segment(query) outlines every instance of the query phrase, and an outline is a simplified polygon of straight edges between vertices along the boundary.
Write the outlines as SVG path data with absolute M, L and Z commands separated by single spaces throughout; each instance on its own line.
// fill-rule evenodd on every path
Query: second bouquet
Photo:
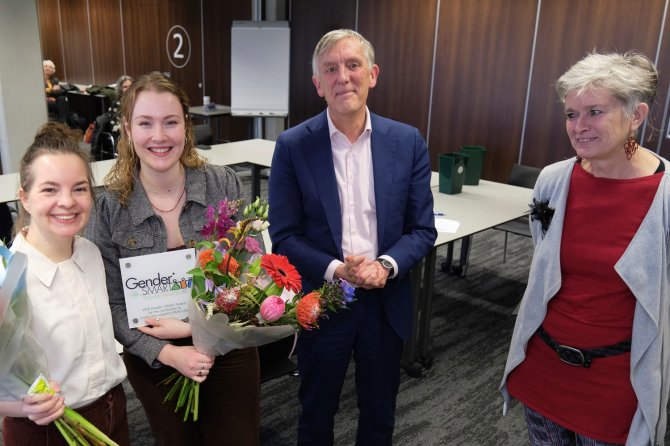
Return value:
M 343 308 L 354 299 L 354 288 L 345 281 L 327 282 L 319 289 L 304 295 L 300 274 L 285 256 L 274 254 L 263 254 L 259 240 L 262 232 L 267 228 L 268 205 L 258 199 L 244 208 L 238 221 L 234 220 L 243 201 L 221 201 L 216 208 L 210 205 L 207 211 L 206 222 L 201 233 L 204 239 L 196 245 L 199 265 L 187 273 L 193 276 L 192 299 L 189 303 L 189 317 L 194 345 L 199 351 L 213 356 L 224 355 L 232 350 L 262 345 L 287 337 L 302 329 L 309 330 L 318 327 L 318 319 Z M 173 386 L 164 399 L 168 401 L 177 396 L 176 410 L 185 407 L 184 420 L 192 416 L 194 420 L 198 420 L 199 384 L 176 372 L 162 383 Z

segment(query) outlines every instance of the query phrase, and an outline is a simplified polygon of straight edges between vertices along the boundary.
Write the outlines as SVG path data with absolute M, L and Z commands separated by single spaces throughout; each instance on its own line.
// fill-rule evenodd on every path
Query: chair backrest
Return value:
M 205 124 L 194 125 L 195 143 L 197 146 L 202 144 L 207 145 L 212 144 L 212 130 L 209 124 L 205 122 Z
M 511 172 L 508 180 L 508 184 L 523 187 L 529 188 L 533 188 L 539 175 L 541 168 L 534 167 L 518 164 L 513 164 Z

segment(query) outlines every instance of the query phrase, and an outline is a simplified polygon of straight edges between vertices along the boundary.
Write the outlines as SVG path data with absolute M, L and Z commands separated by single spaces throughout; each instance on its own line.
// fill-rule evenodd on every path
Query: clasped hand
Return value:
M 386 284 L 389 272 L 377 261 L 363 256 L 347 256 L 344 263 L 338 266 L 335 271 L 335 276 L 344 279 L 353 284 L 366 289 L 383 288 Z
M 207 378 L 209 371 L 214 366 L 214 357 L 198 351 L 194 346 L 184 346 L 166 345 L 159 354 L 157 359 L 164 364 L 170 366 L 179 371 L 182 375 L 186 376 L 196 382 L 201 383 Z M 173 318 L 146 318 L 145 321 L 148 325 L 144 327 L 138 327 L 138 330 L 144 333 L 160 339 L 176 339 L 191 336 L 191 329 L 190 324 L 181 320 Z

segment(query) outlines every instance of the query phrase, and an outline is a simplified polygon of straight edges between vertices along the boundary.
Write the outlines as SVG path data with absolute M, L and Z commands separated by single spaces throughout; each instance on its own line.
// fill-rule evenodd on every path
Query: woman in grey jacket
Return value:
M 147 318 L 145 327 L 129 328 L 120 270 L 119 259 L 193 246 L 201 237 L 200 232 L 205 222 L 207 206 L 225 199 L 235 200 L 241 197 L 241 181 L 229 167 L 208 165 L 195 151 L 193 130 L 188 114 L 188 99 L 183 89 L 162 74 L 152 73 L 138 78 L 123 96 L 121 106 L 122 134 L 117 162 L 105 180 L 106 189 L 96 204 L 96 211 L 88 228 L 88 235 L 100 248 L 105 265 L 115 336 L 124 347 L 123 359 L 128 371 L 128 378 L 144 408 L 158 445 L 258 445 L 260 412 L 260 374 L 257 348 L 240 349 L 215 358 L 200 352 L 193 346 L 189 322 L 171 318 Z M 169 387 L 157 384 L 176 370 L 200 384 L 199 420 L 183 422 L 182 415 L 174 410 L 175 400 L 162 404 Z
M 662 445 L 665 433 L 670 372 L 670 291 L 668 287 L 670 208 L 670 186 L 666 161 L 638 145 L 634 136 L 647 117 L 657 91 L 657 70 L 647 58 L 638 54 L 593 54 L 576 63 L 557 82 L 556 89 L 566 111 L 566 128 L 577 157 L 545 167 L 539 177 L 533 195 L 531 226 L 535 250 L 527 287 L 516 322 L 501 388 L 506 408 L 513 397 L 523 402 L 531 445 L 583 444 L 588 445 Z

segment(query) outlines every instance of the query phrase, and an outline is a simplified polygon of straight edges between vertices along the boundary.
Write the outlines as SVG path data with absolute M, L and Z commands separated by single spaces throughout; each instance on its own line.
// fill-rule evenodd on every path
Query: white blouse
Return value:
M 84 406 L 96 400 L 125 379 L 126 369 L 120 357 L 116 352 L 103 263 L 99 250 L 92 242 L 76 236 L 72 258 L 56 264 L 27 242 L 22 234 L 18 234 L 10 250 L 24 253 L 28 259 L 26 278 L 27 291 L 32 313 L 31 329 L 44 349 L 48 364 L 48 378 L 59 382 L 66 405 L 73 408 Z

